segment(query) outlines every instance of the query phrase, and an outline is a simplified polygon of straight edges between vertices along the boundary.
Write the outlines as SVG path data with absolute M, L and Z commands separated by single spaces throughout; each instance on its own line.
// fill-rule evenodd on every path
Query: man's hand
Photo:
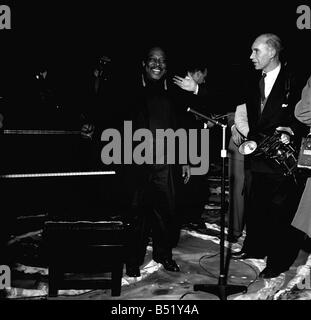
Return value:
M 240 146 L 244 139 L 242 135 L 238 132 L 235 126 L 235 124 L 231 129 L 233 142 L 238 146 Z
M 196 90 L 198 85 L 192 77 L 188 71 L 188 75 L 184 78 L 177 76 L 174 77 L 173 80 L 174 83 L 184 90 L 192 92 L 196 92 Z
M 279 127 L 275 129 L 278 131 L 280 131 L 285 132 L 283 133 L 282 133 L 280 138 L 281 142 L 285 144 L 289 144 L 290 142 L 290 135 L 294 135 L 294 133 L 290 127 Z M 288 133 L 284 133 L 286 132 L 288 132 Z
M 89 124 L 84 124 L 81 129 L 81 134 L 83 138 L 87 138 L 91 139 L 94 132 L 95 127 L 93 126 L 95 125 Z
M 182 176 L 184 179 L 184 184 L 188 183 L 189 179 L 190 181 L 191 173 L 190 166 L 188 165 L 183 165 L 182 168 Z
M 282 133 L 280 138 L 281 142 L 285 144 L 289 144 L 290 142 L 290 136 L 286 134 Z

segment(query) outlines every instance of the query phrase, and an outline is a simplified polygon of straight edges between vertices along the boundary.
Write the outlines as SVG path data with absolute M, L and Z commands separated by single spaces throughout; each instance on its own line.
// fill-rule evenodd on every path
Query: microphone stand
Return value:
M 200 113 L 193 109 L 189 108 L 186 110 L 195 114 L 200 117 L 209 121 L 222 128 L 222 148 L 221 152 L 222 164 L 221 191 L 221 208 L 220 212 L 221 216 L 220 228 L 221 226 L 220 239 L 220 272 L 218 280 L 218 284 L 194 284 L 194 291 L 202 291 L 210 293 L 218 296 L 222 300 L 227 300 L 227 296 L 241 292 L 246 293 L 248 287 L 239 285 L 233 285 L 227 284 L 227 274 L 226 274 L 224 250 L 225 246 L 225 162 L 227 155 L 226 144 L 225 142 L 227 125 L 224 124 L 214 119 L 208 117 Z

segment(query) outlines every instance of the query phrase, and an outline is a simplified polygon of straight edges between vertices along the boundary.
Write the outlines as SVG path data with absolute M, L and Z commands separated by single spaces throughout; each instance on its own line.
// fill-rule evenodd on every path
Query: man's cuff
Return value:
M 197 95 L 199 90 L 199 86 L 200 85 L 196 84 L 196 87 L 194 91 L 194 94 Z
M 293 130 L 289 127 L 280 127 L 282 126 L 276 128 L 277 131 L 281 131 L 289 133 L 290 135 L 294 135 L 294 134 Z

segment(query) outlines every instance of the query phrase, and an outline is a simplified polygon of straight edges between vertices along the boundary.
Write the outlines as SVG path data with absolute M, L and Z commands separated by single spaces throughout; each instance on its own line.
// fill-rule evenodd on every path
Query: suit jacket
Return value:
M 298 141 L 302 134 L 301 130 L 301 126 L 294 116 L 294 109 L 296 104 L 299 99 L 299 89 L 296 84 L 294 79 L 284 65 L 282 66 L 277 78 L 269 95 L 262 113 L 260 110 L 260 96 L 259 83 L 260 75 L 254 78 L 250 83 L 246 96 L 246 105 L 248 121 L 250 131 L 247 137 L 251 140 L 254 140 L 258 142 L 265 136 L 271 136 L 275 133 L 276 128 L 280 126 L 289 127 L 293 130 L 295 139 Z M 265 159 L 262 157 L 252 154 L 250 157 L 252 171 L 271 173 L 282 173 L 282 168 L 270 159 Z

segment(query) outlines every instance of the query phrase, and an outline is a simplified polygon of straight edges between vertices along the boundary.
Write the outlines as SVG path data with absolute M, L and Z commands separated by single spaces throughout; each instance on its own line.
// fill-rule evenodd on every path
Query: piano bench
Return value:
M 47 260 L 49 271 L 49 297 L 58 296 L 58 289 L 104 289 L 111 288 L 111 296 L 120 296 L 121 292 L 121 285 L 126 251 L 125 247 L 127 230 L 127 226 L 119 221 L 103 221 L 99 222 L 83 221 L 46 221 L 43 235 L 46 248 Z M 107 276 L 103 273 L 111 273 L 111 277 L 107 279 Z

